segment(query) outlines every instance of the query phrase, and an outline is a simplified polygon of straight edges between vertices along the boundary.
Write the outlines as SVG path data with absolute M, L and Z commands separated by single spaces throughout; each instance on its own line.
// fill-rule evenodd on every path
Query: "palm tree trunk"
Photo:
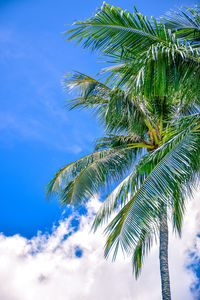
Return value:
M 166 207 L 165 207 L 160 215 L 160 247 L 159 251 L 160 267 L 161 282 L 162 292 L 162 299 L 165 300 L 171 300 L 170 281 L 169 275 L 168 258 L 168 232 L 167 215 L 167 211 Z

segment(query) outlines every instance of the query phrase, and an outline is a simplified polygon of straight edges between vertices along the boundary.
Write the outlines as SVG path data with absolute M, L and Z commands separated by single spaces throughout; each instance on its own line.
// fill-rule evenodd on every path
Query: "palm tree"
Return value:
M 77 27 L 69 32 L 73 35 L 68 39 L 77 38 L 83 42 L 83 46 L 102 51 L 114 65 L 103 71 L 108 74 L 106 83 L 101 82 L 81 73 L 76 73 L 65 78 L 65 83 L 68 88 L 79 88 L 79 97 L 70 101 L 70 108 L 80 107 L 93 110 L 105 127 L 106 137 L 98 139 L 94 152 L 70 164 L 59 170 L 48 186 L 48 194 L 57 192 L 62 203 L 76 205 L 83 203 L 95 192 L 107 185 L 119 184 L 104 202 L 95 219 L 93 225 L 94 231 L 115 212 L 115 216 L 106 228 L 108 236 L 105 249 L 105 257 L 112 251 L 115 259 L 119 246 L 125 253 L 133 253 L 133 268 L 136 278 L 140 275 L 143 260 L 158 235 L 160 240 L 160 267 L 163 299 L 171 299 L 168 264 L 168 232 L 167 219 L 172 218 L 174 228 L 180 235 L 186 197 L 190 195 L 198 177 L 200 152 L 199 145 L 200 136 L 199 89 L 199 55 L 197 47 L 193 47 L 177 34 L 177 30 L 170 31 L 166 29 L 169 23 L 164 25 L 153 18 L 153 23 L 135 10 L 135 15 L 104 3 L 95 16 L 87 21 L 76 23 Z

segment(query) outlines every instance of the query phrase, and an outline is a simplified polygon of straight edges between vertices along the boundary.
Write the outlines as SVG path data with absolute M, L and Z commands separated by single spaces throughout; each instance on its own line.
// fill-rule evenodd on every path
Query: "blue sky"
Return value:
M 60 167 L 90 152 L 93 148 L 95 138 L 102 135 L 102 130 L 90 113 L 75 111 L 69 112 L 63 108 L 65 100 L 72 96 L 62 90 L 61 81 L 64 75 L 75 70 L 94 76 L 103 66 L 96 55 L 82 49 L 73 42 L 67 44 L 62 33 L 77 19 L 83 20 L 93 14 L 102 1 L 90 0 L 61 0 L 57 1 L 47 0 L 0 0 L 0 75 L 1 79 L 0 132 L 1 197 L 0 228 L 0 299 L 6 300 L 61 299 L 75 300 L 82 299 L 111 299 L 129 300 L 134 296 L 134 300 L 146 300 L 148 294 L 149 300 L 160 299 L 159 267 L 157 250 L 153 247 L 150 256 L 147 260 L 141 280 L 133 282 L 130 262 L 124 262 L 121 258 L 114 264 L 107 264 L 103 257 L 103 235 L 89 235 L 91 219 L 99 204 L 98 199 L 90 201 L 87 215 L 78 216 L 76 212 L 68 210 L 64 213 L 57 200 L 53 199 L 49 202 L 45 200 L 45 187 L 51 178 Z M 198 295 L 199 283 L 200 239 L 198 234 L 200 219 L 198 202 L 194 201 L 189 205 L 181 241 L 170 236 L 170 272 L 174 299 L 187 300 L 194 299 L 191 290 Z M 163 16 L 168 10 L 185 5 L 192 6 L 195 2 L 187 0 L 150 1 L 144 0 L 129 1 L 125 0 L 107 2 L 131 10 L 133 5 L 145 15 Z M 73 231 L 77 224 L 73 219 L 79 219 L 80 229 Z M 70 285 L 70 289 L 66 289 L 66 282 Z M 112 283 L 116 288 L 112 290 Z
M 62 90 L 61 81 L 64 74 L 75 70 L 93 75 L 102 67 L 102 63 L 98 63 L 97 56 L 72 43 L 66 43 L 62 32 L 70 28 L 69 25 L 75 20 L 88 18 L 102 2 L 93 0 L 82 1 L 78 0 L 68 1 L 34 0 L 0 0 L 0 65 L 1 87 L 0 126 L 1 200 L 0 231 L 7 235 L 12 235 L 17 233 L 30 238 L 39 230 L 43 232 L 51 230 L 52 224 L 57 223 L 61 216 L 63 210 L 55 199 L 49 202 L 45 201 L 45 187 L 57 169 L 92 150 L 93 144 L 96 137 L 101 135 L 101 129 L 89 113 L 76 111 L 70 112 L 63 109 L 64 101 L 70 96 Z M 190 5 L 195 3 L 187 0 L 179 1 L 174 0 L 164 1 L 157 1 L 137 0 L 133 2 L 125 0 L 108 2 L 131 10 L 133 3 L 143 14 L 160 16 L 170 9 L 182 5 Z

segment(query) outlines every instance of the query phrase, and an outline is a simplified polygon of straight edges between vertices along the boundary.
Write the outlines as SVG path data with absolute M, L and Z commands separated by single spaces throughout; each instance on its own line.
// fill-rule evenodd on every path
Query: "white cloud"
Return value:
M 90 228 L 94 210 L 99 206 L 99 202 L 94 198 L 89 204 L 89 212 L 87 216 L 82 216 L 80 222 L 80 227 L 78 231 L 73 232 L 71 225 L 71 219 L 61 221 L 58 227 L 53 228 L 53 233 L 49 235 L 42 235 L 41 233 L 29 240 L 18 235 L 7 237 L 2 234 L 0 238 L 0 299 L 5 300 L 82 300 L 107 300 L 105 299 L 114 300 L 160 300 L 160 283 L 159 274 L 158 251 L 156 247 L 153 248 L 150 255 L 146 260 L 142 275 L 137 282 L 132 278 L 130 261 L 119 257 L 115 263 L 103 259 L 103 252 L 104 238 L 100 231 L 95 234 L 90 233 Z M 200 219 L 200 213 L 198 210 L 199 203 L 197 198 L 189 204 L 185 220 L 183 236 L 181 240 L 174 237 L 170 237 L 170 268 L 173 299 L 180 300 L 189 300 L 194 299 L 190 292 L 190 286 L 196 279 L 194 274 L 185 266 L 191 263 L 191 258 L 188 254 L 189 249 L 195 252 L 198 257 L 200 256 L 200 249 L 197 243 L 195 244 L 196 236 Z M 83 252 L 82 257 L 78 258 L 75 253 L 78 246 Z

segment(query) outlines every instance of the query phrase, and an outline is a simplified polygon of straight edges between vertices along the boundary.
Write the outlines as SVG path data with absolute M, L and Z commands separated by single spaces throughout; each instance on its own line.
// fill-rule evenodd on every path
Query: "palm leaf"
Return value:
M 70 35 L 69 40 L 73 39 L 77 39 L 78 42 L 82 42 L 84 48 L 90 47 L 92 50 L 101 49 L 105 52 L 113 50 L 117 47 L 118 48 L 129 47 L 133 48 L 137 52 L 142 49 L 147 49 L 152 43 L 159 42 L 167 33 L 159 29 L 152 25 L 148 18 L 139 13 L 135 10 L 134 14 L 130 13 L 128 10 L 124 11 L 117 7 L 111 6 L 104 2 L 103 6 L 99 9 L 95 16 L 85 21 L 78 21 L 73 25 L 77 27 L 66 32 L 66 35 Z M 157 22 L 154 20 L 155 24 Z M 137 43 L 137 47 L 135 46 Z
M 196 47 L 199 47 L 200 37 L 200 16 L 199 18 L 200 6 L 198 5 L 197 5 L 193 8 L 178 9 L 177 11 L 173 10 L 169 12 L 165 18 L 162 19 L 165 21 L 166 26 L 175 31 L 176 34 L 178 38 L 182 39 L 187 40 L 191 43 Z
M 130 147 L 119 147 L 114 149 L 110 148 L 104 150 L 95 152 L 80 159 L 66 166 L 58 171 L 57 173 L 47 186 L 47 195 L 57 193 L 62 204 L 69 204 L 78 205 L 84 202 L 96 192 L 98 192 L 102 188 L 118 181 L 125 176 L 126 172 L 132 165 L 134 161 L 140 152 L 138 148 Z
M 105 250 L 105 255 L 107 256 L 111 249 L 114 248 L 114 258 L 116 255 L 120 244 L 123 251 L 130 252 L 134 245 L 136 246 L 141 234 L 141 230 L 152 231 L 155 225 L 155 219 L 159 214 L 159 206 L 163 202 L 169 205 L 169 201 L 172 197 L 175 189 L 179 186 L 193 178 L 194 171 L 199 169 L 199 164 L 196 163 L 199 159 L 200 151 L 198 146 L 200 141 L 200 133 L 194 124 L 183 133 L 174 139 L 172 143 L 162 147 L 161 151 L 157 150 L 149 156 L 149 160 L 152 162 L 153 168 L 133 197 L 131 199 L 120 211 L 107 227 L 106 232 L 109 234 Z M 185 194 L 191 190 L 186 188 Z M 169 152 L 169 146 L 170 145 L 171 149 Z M 159 161 L 156 160 L 160 157 Z
M 134 252 L 132 258 L 132 264 L 133 272 L 135 276 L 135 277 L 137 280 L 141 272 L 142 266 L 144 261 L 144 257 L 147 255 L 151 248 L 153 243 L 153 236 L 155 240 L 155 238 L 157 234 L 157 232 L 151 233 L 153 232 L 147 232 L 144 230 L 142 230 L 140 237 L 136 246 L 134 249 Z
M 87 75 L 78 72 L 76 73 L 65 77 L 64 84 L 67 89 L 71 89 L 78 88 L 79 94 L 77 98 L 67 101 L 67 108 L 73 109 L 78 107 L 80 108 L 89 109 L 93 110 L 99 119 L 105 126 L 105 130 L 109 132 L 126 131 L 130 131 L 140 135 L 141 136 L 145 134 L 149 129 L 148 127 L 150 122 L 154 121 L 148 116 L 148 112 L 144 110 L 144 103 L 141 99 L 137 98 L 131 98 L 127 93 L 117 87 L 112 89 L 107 86 L 99 81 L 96 80 Z

